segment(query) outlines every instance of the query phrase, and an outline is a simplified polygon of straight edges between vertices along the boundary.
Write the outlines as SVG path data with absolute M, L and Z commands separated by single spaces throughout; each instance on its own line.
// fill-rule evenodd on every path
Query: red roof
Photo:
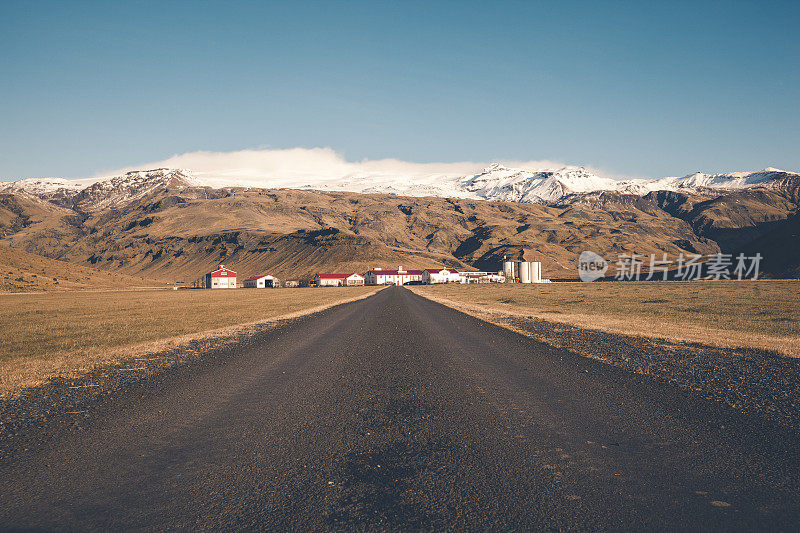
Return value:
M 345 279 L 350 277 L 354 275 L 354 273 L 318 273 L 317 276 L 321 279 Z
M 450 268 L 442 268 L 440 269 L 425 269 L 430 273 L 440 273 L 444 270 L 446 270 L 451 273 L 457 274 L 458 272 L 457 270 Z
M 219 269 L 211 272 L 210 275 L 212 277 L 235 277 L 237 274 L 233 271 L 225 268 L 221 268 Z

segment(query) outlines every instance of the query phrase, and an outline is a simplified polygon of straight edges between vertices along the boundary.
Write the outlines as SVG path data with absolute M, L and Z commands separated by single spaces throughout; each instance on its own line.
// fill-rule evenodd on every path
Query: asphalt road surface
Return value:
M 191 366 L 155 388 L 120 399 L 111 411 L 27 454 L 22 453 L 0 467 L 0 527 L 7 529 L 95 530 L 100 529 L 426 529 L 797 530 L 800 525 L 798 434 L 735 412 L 691 393 L 544 345 L 431 302 L 401 288 L 390 288 L 362 301 L 347 304 L 295 322 Z

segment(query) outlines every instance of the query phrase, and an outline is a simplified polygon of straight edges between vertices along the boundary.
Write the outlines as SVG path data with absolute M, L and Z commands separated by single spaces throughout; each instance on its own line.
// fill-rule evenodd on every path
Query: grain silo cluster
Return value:
M 503 266 L 503 274 L 507 282 L 518 283 L 539 283 L 543 282 L 541 272 L 541 262 L 519 261 L 504 261 Z

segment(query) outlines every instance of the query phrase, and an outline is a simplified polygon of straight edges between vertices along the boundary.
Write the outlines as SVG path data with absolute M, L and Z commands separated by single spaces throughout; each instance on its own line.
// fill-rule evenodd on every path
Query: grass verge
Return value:
M 219 290 L 78 292 L 45 294 L 0 294 L 0 397 L 8 396 L 29 387 L 38 385 L 51 378 L 81 375 L 105 364 L 121 362 L 140 355 L 179 346 L 197 338 L 231 336 L 244 327 L 305 315 L 339 304 L 367 297 L 377 291 L 379 287 L 351 287 L 347 288 Z
M 775 351 L 788 356 L 800 356 L 800 281 L 701 281 L 697 282 L 627 282 L 484 285 L 434 285 L 412 287 L 418 294 L 490 321 L 494 315 L 529 317 L 606 332 L 683 342 L 694 342 L 724 348 L 757 348 Z

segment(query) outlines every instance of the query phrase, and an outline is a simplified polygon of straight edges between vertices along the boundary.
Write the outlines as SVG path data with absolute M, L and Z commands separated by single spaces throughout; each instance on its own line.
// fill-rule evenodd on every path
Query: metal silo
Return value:
M 519 275 L 521 283 L 531 283 L 531 263 L 526 261 L 519 262 Z
M 515 272 L 517 270 L 515 267 L 515 262 L 511 261 L 504 261 L 503 266 L 503 271 L 506 281 L 510 283 L 514 281 L 516 277 Z
M 542 278 L 541 273 L 541 262 L 531 262 L 530 265 L 531 283 L 537 283 L 541 282 Z

